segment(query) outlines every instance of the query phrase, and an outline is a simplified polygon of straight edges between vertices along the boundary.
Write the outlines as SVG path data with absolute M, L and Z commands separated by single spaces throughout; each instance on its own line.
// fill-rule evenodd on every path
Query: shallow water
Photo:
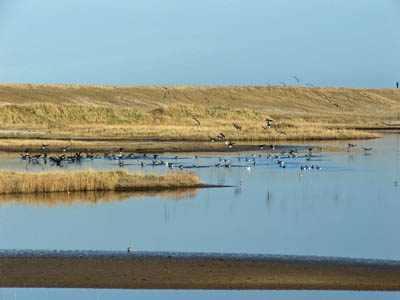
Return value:
M 162 155 L 157 159 L 184 165 L 186 170 L 196 171 L 204 183 L 234 185 L 230 188 L 202 189 L 188 195 L 176 196 L 145 194 L 106 197 L 107 201 L 93 201 L 98 196 L 80 194 L 77 201 L 62 200 L 62 196 L 52 200 L 35 202 L 33 198 L 23 201 L 18 197 L 0 197 L 0 244 L 2 249 L 53 249 L 124 250 L 129 246 L 139 251 L 219 252 L 330 256 L 400 260 L 400 242 L 397 233 L 400 223 L 400 136 L 391 134 L 381 139 L 353 142 L 372 149 L 368 155 L 359 149 L 336 153 L 315 153 L 309 162 L 303 152 L 296 158 L 278 158 L 285 162 L 286 168 L 278 167 L 277 158 L 267 159 L 265 151 L 262 158 L 256 157 L 256 167 L 250 154 L 242 154 L 239 162 L 235 155 L 225 154 L 218 156 L 200 154 L 198 158 L 183 154 L 175 161 L 174 155 Z M 304 298 L 309 299 L 337 297 L 336 292 L 230 292 L 230 297 L 275 297 L 285 299 Z M 169 297 L 207 297 L 223 299 L 226 293 L 210 292 L 194 292 L 128 291 L 129 295 Z M 18 158 L 0 158 L 0 169 L 37 171 L 60 168 L 49 164 L 33 165 Z M 79 165 L 67 164 L 62 169 L 119 169 L 118 161 L 97 159 L 83 162 Z M 138 160 L 125 160 L 125 170 L 158 173 L 172 171 L 165 166 L 154 167 L 147 165 L 142 169 Z M 398 293 L 360 293 L 342 292 L 341 298 L 366 298 L 395 299 Z M 231 159 L 232 168 L 215 167 L 220 157 Z M 332 145 L 347 145 L 348 141 L 312 143 L 317 146 Z M 300 170 L 301 165 L 318 165 L 322 169 Z M 101 291 L 100 299 L 107 298 L 113 292 Z M 124 300 L 125 292 L 115 292 L 115 296 Z M 38 290 L 17 290 L 22 299 L 25 292 Z M 84 291 L 91 297 L 96 297 L 96 291 Z M 189 168 L 194 164 L 198 164 L 199 168 Z M 50 294 L 57 292 L 45 290 Z
M 40 299 L 44 300 L 57 299 L 61 300 L 80 299 L 88 299 L 99 300 L 116 299 L 120 300 L 131 299 L 190 299 L 196 300 L 211 299 L 223 300 L 250 299 L 256 300 L 261 299 L 271 299 L 294 300 L 304 299 L 311 300 L 318 300 L 322 299 L 331 300 L 341 299 L 364 300 L 385 300 L 398 299 L 399 294 L 395 292 L 369 292 L 335 291 L 210 291 L 188 290 L 106 290 L 84 289 L 16 289 L 0 289 L 0 296 L 2 300 Z

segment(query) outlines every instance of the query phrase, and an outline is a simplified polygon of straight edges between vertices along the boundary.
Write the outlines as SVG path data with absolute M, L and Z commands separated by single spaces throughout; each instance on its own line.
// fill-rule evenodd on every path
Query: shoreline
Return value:
M 303 256 L 223 254 L 154 252 L 88 251 L 12 251 L 2 250 L 0 254 L 0 287 L 89 288 L 148 289 L 252 289 L 261 290 L 266 289 L 307 290 L 356 290 L 379 291 L 400 291 L 400 261 Z

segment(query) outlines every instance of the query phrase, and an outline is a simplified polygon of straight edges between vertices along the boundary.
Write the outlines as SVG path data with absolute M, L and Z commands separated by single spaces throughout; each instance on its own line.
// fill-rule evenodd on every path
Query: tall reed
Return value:
M 126 191 L 179 188 L 200 186 L 201 182 L 194 172 L 178 172 L 161 175 L 136 173 L 132 173 L 122 170 L 116 171 L 80 171 L 66 172 L 60 171 L 35 173 L 4 171 L 0 171 L 0 194 L 35 193 L 63 192 L 86 191 Z

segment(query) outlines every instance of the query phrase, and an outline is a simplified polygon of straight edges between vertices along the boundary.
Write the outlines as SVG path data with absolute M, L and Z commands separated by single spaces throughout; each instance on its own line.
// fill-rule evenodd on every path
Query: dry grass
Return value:
M 196 187 L 201 184 L 199 178 L 194 173 L 178 172 L 161 175 L 134 173 L 129 173 L 123 170 L 117 171 L 100 171 L 52 172 L 31 173 L 6 171 L 0 171 L 0 194 L 40 193 L 63 192 L 88 191 L 117 191 L 156 190 L 191 187 Z
M 72 205 L 86 203 L 92 204 L 113 202 L 117 201 L 122 202 L 128 199 L 133 199 L 131 198 L 139 199 L 145 197 L 157 197 L 161 196 L 164 198 L 176 200 L 182 200 L 188 198 L 194 198 L 199 189 L 194 188 L 192 189 L 162 190 L 163 191 L 144 191 L 126 192 L 104 191 L 93 191 L 81 192 L 83 191 L 68 193 L 48 193 L 12 194 L 6 194 L 0 195 L 0 204 L 6 204 L 13 203 L 25 205 L 45 206 Z
M 172 140 L 176 139 L 197 140 L 206 140 L 223 132 L 231 139 L 244 141 L 269 140 L 284 140 L 368 138 L 377 136 L 352 129 L 359 127 L 383 127 L 398 124 L 400 117 L 400 90 L 391 89 L 305 88 L 307 87 L 212 87 L 178 86 L 158 87 L 154 86 L 142 87 L 117 87 L 66 85 L 0 85 L 0 129 L 27 130 L 32 132 L 22 134 L 27 138 L 56 138 L 155 139 Z M 265 118 L 273 118 L 277 124 L 276 128 L 266 130 L 262 129 Z M 21 133 L 0 132 L 0 136 L 6 137 L 21 136 Z M 233 121 L 240 124 L 243 130 L 237 132 L 232 125 Z M 200 121 L 200 125 L 195 124 L 194 117 Z

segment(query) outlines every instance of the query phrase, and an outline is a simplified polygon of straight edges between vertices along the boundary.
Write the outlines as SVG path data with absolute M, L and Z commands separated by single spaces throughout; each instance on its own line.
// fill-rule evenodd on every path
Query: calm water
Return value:
M 216 156 L 202 154 L 197 158 L 182 154 L 176 161 L 172 155 L 163 155 L 159 158 L 177 165 L 181 164 L 197 173 L 204 183 L 234 185 L 230 188 L 204 189 L 185 194 L 149 195 L 86 194 L 54 196 L 52 200 L 42 197 L 39 205 L 29 197 L 0 197 L 0 245 L 2 249 L 67 249 L 124 250 L 130 245 L 134 250 L 153 251 L 228 252 L 333 256 L 390 259 L 400 260 L 400 241 L 397 232 L 400 227 L 400 135 L 387 135 L 381 139 L 354 142 L 362 146 L 373 148 L 367 156 L 360 149 L 337 153 L 315 153 L 309 161 L 303 153 L 296 158 L 267 158 L 265 151 L 259 158 L 257 153 L 254 167 L 252 154 L 241 154 L 241 160 L 236 159 L 236 154 Z M 145 298 L 213 298 L 217 299 L 250 297 L 254 299 L 269 297 L 279 299 L 377 299 L 397 299 L 400 295 L 396 293 L 266 291 L 252 292 L 182 291 L 116 291 L 27 289 L 2 289 L 4 299 L 23 298 L 74 298 L 78 295 L 92 299 L 123 299 L 134 296 Z M 39 171 L 59 168 L 51 165 L 33 165 L 19 159 L 1 158 L 0 169 Z M 99 159 L 86 161 L 78 165 L 67 164 L 63 169 L 119 169 L 117 161 Z M 137 160 L 125 160 L 125 169 L 156 173 L 162 173 L 170 171 L 166 166 L 146 166 L 142 169 Z M 221 157 L 231 160 L 232 168 L 215 167 Z M 321 169 L 299 170 L 302 165 L 319 165 Z M 326 142 L 313 145 L 347 145 L 347 142 Z M 286 168 L 279 167 L 278 159 L 284 161 Z M 194 164 L 198 164 L 200 168 L 189 168 Z

